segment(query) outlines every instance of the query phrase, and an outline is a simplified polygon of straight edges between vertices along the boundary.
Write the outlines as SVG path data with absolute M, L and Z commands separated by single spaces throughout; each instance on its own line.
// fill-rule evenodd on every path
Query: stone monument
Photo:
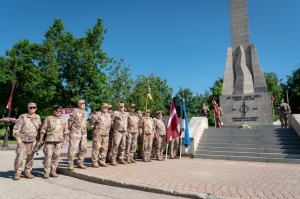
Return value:
M 223 110 L 223 114 L 222 118 L 224 125 L 240 125 L 244 122 L 255 125 L 272 125 L 273 119 L 271 101 L 271 93 L 268 92 L 267 85 L 258 58 L 254 44 L 250 44 L 249 37 L 248 14 L 246 0 L 230 0 L 230 15 L 231 37 L 231 47 L 228 48 L 222 92 L 220 99 L 220 106 Z

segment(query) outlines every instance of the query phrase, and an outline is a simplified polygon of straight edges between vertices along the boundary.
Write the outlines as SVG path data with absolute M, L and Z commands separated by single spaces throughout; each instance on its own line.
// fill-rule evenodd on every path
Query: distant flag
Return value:
M 215 111 L 213 112 L 215 112 L 215 116 L 216 116 L 218 121 L 220 122 L 221 126 L 222 127 L 223 127 L 223 123 L 220 116 L 219 111 L 218 105 L 217 104 L 213 96 L 212 97 L 212 103 Z
M 185 152 L 187 153 L 188 150 L 190 146 L 190 138 L 189 134 L 188 119 L 186 112 L 186 106 L 184 102 L 182 102 L 182 108 L 183 112 L 182 119 L 182 128 L 184 128 L 184 133 L 185 131 L 184 138 Z
M 6 108 L 10 110 L 11 108 L 13 93 L 16 85 L 16 81 L 14 81 L 12 86 L 12 90 L 11 91 L 10 96 L 7 103 Z
M 147 99 L 149 97 L 153 102 L 153 99 L 151 95 L 151 90 L 149 82 L 148 81 L 148 85 L 147 88 L 148 86 L 147 95 Z
M 173 100 L 172 98 L 169 114 L 169 118 L 167 128 L 166 143 L 169 143 L 170 140 L 174 139 L 179 137 L 178 127 L 179 123 L 179 121 L 174 104 Z
M 274 100 L 275 99 L 273 95 L 271 95 L 271 100 L 272 104 Z

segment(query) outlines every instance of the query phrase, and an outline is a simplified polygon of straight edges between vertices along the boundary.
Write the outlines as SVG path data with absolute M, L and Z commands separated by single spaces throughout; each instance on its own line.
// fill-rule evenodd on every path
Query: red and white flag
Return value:
M 272 94 L 271 98 L 271 102 L 273 102 L 275 98 L 274 97 Z
M 179 123 L 179 121 L 176 110 L 174 104 L 173 100 L 172 98 L 171 103 L 169 115 L 169 118 L 167 128 L 166 143 L 167 143 L 171 140 L 176 138 L 179 137 L 178 127 Z
M 215 116 L 216 116 L 219 123 L 220 123 L 221 127 L 223 127 L 223 123 L 221 119 L 220 114 L 219 108 L 213 96 L 212 97 L 212 103 L 214 108 Z
M 16 84 L 16 82 L 14 81 L 12 86 L 12 90 L 11 91 L 10 96 L 7 103 L 6 108 L 10 110 L 11 109 L 12 99 L 13 94 Z

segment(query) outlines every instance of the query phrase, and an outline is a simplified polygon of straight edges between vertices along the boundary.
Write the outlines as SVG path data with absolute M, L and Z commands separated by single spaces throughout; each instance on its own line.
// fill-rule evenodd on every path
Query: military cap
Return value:
M 124 108 L 124 103 L 119 103 L 119 107 L 123 106 Z
M 132 107 L 136 108 L 136 105 L 132 103 L 130 106 L 130 108 L 134 108 Z
M 82 99 L 78 101 L 78 105 L 79 104 L 85 103 L 85 101 L 86 100 Z
M 36 107 L 36 103 L 30 103 L 29 102 L 28 107 Z
M 140 110 L 138 110 L 137 113 L 139 113 L 143 114 L 144 113 Z
M 150 113 L 150 109 L 148 109 L 147 108 L 146 113 Z
M 111 109 L 112 107 L 112 105 L 108 104 L 108 108 Z
M 103 103 L 101 107 L 102 108 L 108 108 L 110 106 L 106 103 Z
M 62 109 L 62 106 L 55 106 L 54 105 L 53 110 Z
M 156 114 L 156 115 L 161 114 L 163 113 L 161 111 L 157 111 Z

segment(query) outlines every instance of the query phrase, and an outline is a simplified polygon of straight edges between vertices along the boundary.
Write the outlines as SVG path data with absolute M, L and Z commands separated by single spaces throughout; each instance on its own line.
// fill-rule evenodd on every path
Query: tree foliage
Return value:
M 300 113 L 300 108 L 299 104 L 300 96 L 300 68 L 297 68 L 299 69 L 293 71 L 291 76 L 287 76 L 287 82 L 284 92 L 285 94 L 287 90 L 288 95 L 289 103 L 293 114 L 294 113 Z M 285 96 L 285 99 L 287 99 L 287 96 Z

